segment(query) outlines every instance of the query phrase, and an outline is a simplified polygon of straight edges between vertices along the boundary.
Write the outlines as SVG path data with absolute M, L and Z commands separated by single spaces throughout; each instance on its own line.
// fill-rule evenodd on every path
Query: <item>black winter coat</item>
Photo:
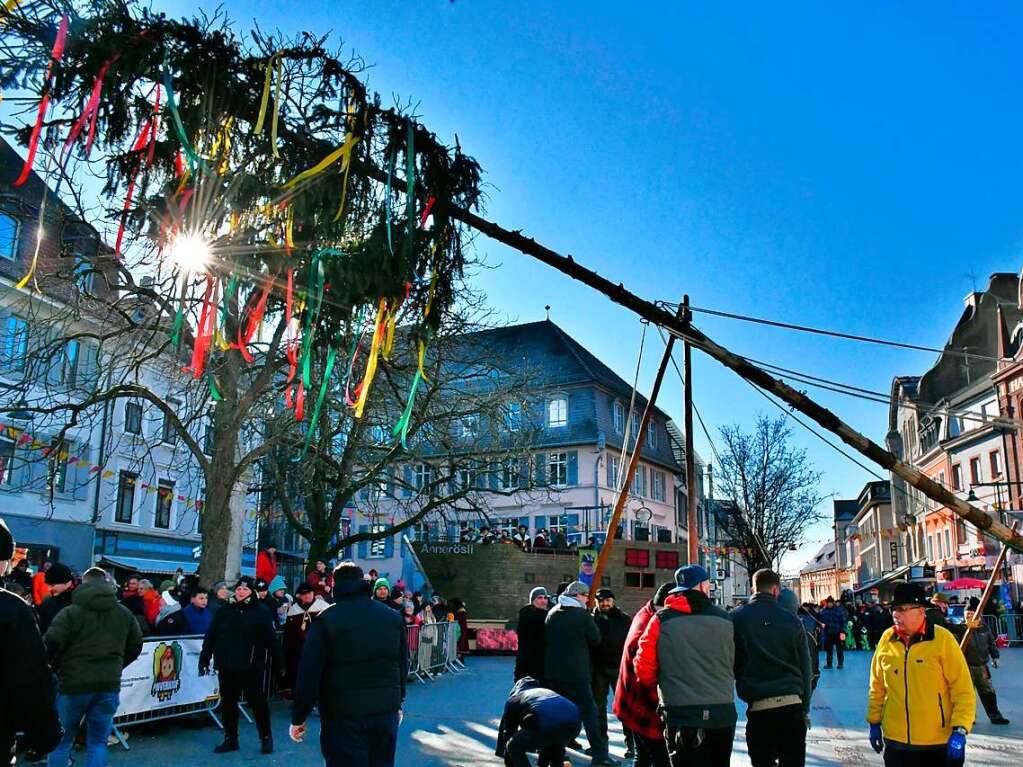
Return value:
M 73 589 L 69 589 L 56 596 L 52 596 L 45 599 L 37 609 L 39 617 L 39 626 L 41 634 L 45 634 L 54 619 L 60 611 L 72 604 Z
M 558 682 L 589 685 L 591 680 L 591 651 L 600 644 L 601 636 L 592 616 L 585 607 L 569 607 L 559 604 L 547 614 L 545 632 L 545 682 Z
M 7 765 L 13 756 L 16 732 L 24 732 L 23 745 L 43 755 L 52 751 L 59 742 L 62 731 L 56 712 L 56 696 L 52 673 L 48 664 L 42 639 L 32 611 L 23 600 L 0 588 L 0 764 Z
M 593 610 L 593 617 L 601 636 L 600 644 L 592 651 L 591 655 L 593 668 L 600 668 L 618 671 L 631 624 L 632 617 L 614 606 L 607 614 L 603 613 L 598 609 Z
M 735 631 L 736 653 L 736 690 L 740 698 L 749 703 L 776 696 L 799 695 L 805 711 L 809 711 L 813 677 L 812 665 L 803 624 L 797 617 L 783 608 L 775 597 L 768 594 L 756 594 L 747 604 L 733 611 L 731 615 Z
M 283 669 L 281 649 L 276 639 L 271 612 L 259 603 L 255 596 L 251 596 L 243 602 L 235 602 L 221 608 L 216 614 L 204 638 L 199 660 L 200 669 L 208 667 L 211 659 L 217 670 L 232 670 L 263 669 L 268 654 L 272 657 L 274 668 Z
M 537 608 L 530 604 L 520 609 L 516 629 L 518 640 L 514 677 L 516 681 L 526 676 L 530 676 L 538 680 L 543 679 L 544 670 L 545 622 L 547 611 L 543 609 Z
M 317 703 L 323 719 L 340 719 L 398 712 L 404 702 L 409 665 L 406 627 L 402 615 L 370 597 L 367 584 L 360 579 L 356 581 L 335 581 L 334 594 L 336 602 L 321 613 L 311 625 L 302 650 L 292 706 L 292 724 L 303 724 Z

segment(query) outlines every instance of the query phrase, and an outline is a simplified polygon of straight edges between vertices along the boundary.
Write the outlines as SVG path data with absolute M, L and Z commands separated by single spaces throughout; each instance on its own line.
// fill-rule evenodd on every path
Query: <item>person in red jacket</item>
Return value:
M 268 584 L 277 576 L 276 543 L 269 542 L 257 556 L 256 565 L 256 580 L 263 580 Z
M 52 561 L 46 560 L 33 577 L 32 582 L 32 591 L 34 605 L 38 608 L 42 603 L 50 594 L 50 587 L 46 584 L 45 577 L 47 572 L 52 565 Z
M 309 573 L 306 580 L 308 584 L 312 586 L 316 595 L 326 600 L 332 600 L 333 582 L 333 577 L 328 570 L 324 561 L 318 560 L 315 564 L 315 569 Z

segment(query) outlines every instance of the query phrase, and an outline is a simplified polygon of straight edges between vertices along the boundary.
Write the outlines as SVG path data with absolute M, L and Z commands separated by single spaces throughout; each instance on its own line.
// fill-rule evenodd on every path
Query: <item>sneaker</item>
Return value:
M 1011 722 L 1003 716 L 999 714 L 999 715 L 991 719 L 991 723 L 995 725 L 1007 725 Z
M 841 670 L 845 667 L 841 664 L 840 663 L 837 667 L 838 670 Z
M 264 738 L 261 739 L 261 754 L 272 754 L 274 751 L 274 744 L 272 736 Z
M 214 753 L 220 754 L 227 753 L 239 750 L 239 744 L 237 739 L 225 738 L 221 744 L 214 748 Z
M 831 664 L 827 664 L 822 668 L 827 669 L 831 669 L 833 668 Z
M 583 746 L 576 739 L 567 744 L 566 748 L 579 752 L 583 752 Z
M 621 762 L 609 756 L 599 760 L 595 759 L 591 761 L 591 767 L 620 767 Z

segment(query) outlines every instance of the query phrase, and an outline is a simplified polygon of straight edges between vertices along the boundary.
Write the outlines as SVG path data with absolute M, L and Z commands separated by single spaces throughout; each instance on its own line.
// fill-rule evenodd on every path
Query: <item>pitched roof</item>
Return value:
M 835 567 L 835 545 L 834 541 L 827 541 L 821 548 L 813 558 L 800 570 L 800 574 L 821 571 Z

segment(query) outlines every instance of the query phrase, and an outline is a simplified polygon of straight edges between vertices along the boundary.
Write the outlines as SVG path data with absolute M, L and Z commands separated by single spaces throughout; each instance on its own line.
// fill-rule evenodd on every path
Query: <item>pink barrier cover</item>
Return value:
M 484 650 L 517 651 L 518 647 L 516 632 L 511 630 L 486 628 L 476 630 L 476 645 L 477 649 Z

